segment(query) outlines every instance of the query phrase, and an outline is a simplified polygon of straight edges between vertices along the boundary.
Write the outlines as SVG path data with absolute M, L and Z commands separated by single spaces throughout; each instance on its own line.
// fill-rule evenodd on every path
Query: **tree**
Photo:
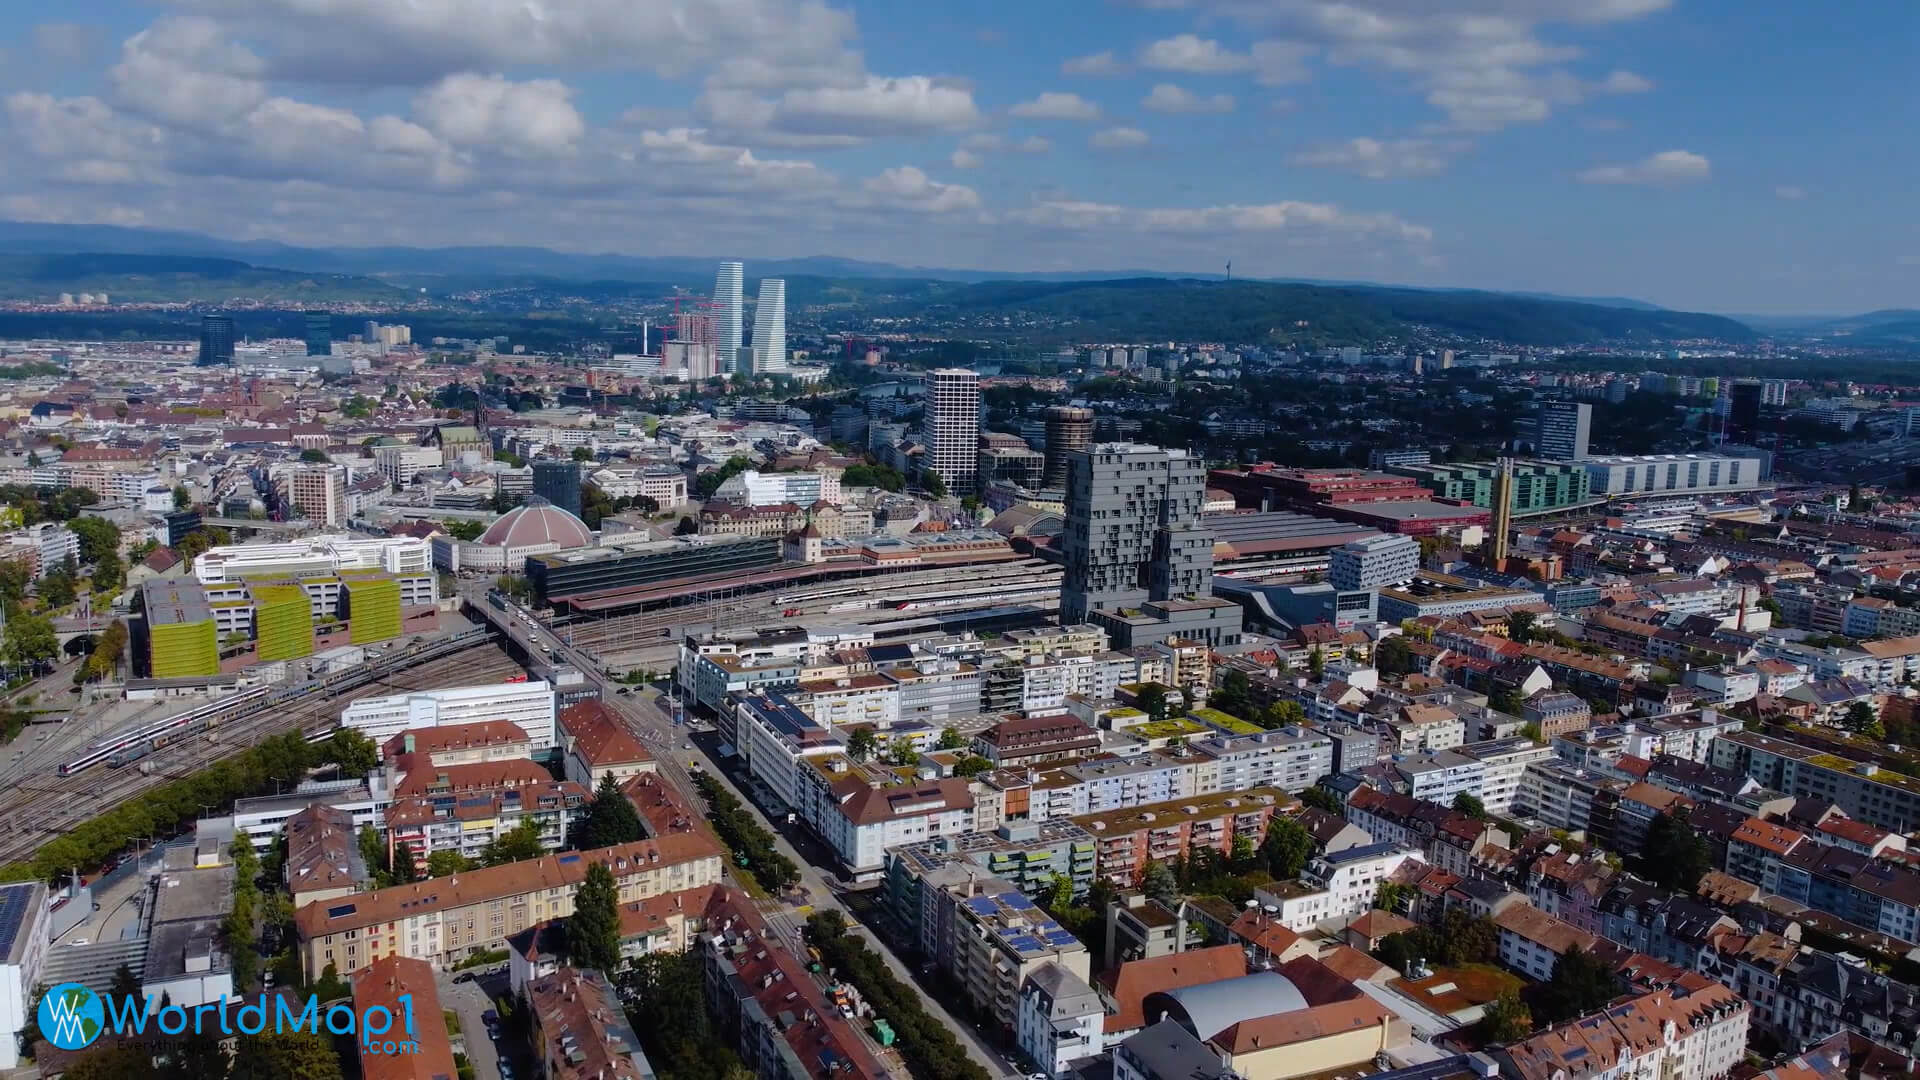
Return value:
M 1536 619 L 1534 613 L 1525 611 L 1514 611 L 1509 614 L 1508 621 L 1509 638 L 1517 644 L 1529 644 L 1535 639 L 1535 625 Z
M 683 515 L 675 527 L 674 536 L 684 536 L 697 533 L 699 528 L 697 522 L 690 516 Z
M 938 471 L 933 469 L 927 469 L 922 473 L 921 486 L 931 498 L 938 499 L 943 499 L 947 497 L 948 491 L 944 480 Z
M 478 539 L 486 527 L 485 523 L 478 521 L 442 521 L 439 527 L 455 540 L 471 542 Z
M 1382 639 L 1374 651 L 1374 664 L 1382 674 L 1401 675 L 1413 673 L 1417 666 L 1413 652 L 1409 644 L 1402 635 L 1393 635 Z
M 428 876 L 435 878 L 447 876 L 463 872 L 472 868 L 471 862 L 459 852 L 451 849 L 443 849 L 431 853 L 428 858 L 427 867 Z
M 488 843 L 482 850 L 481 861 L 487 867 L 537 858 L 544 853 L 539 821 L 529 816 L 519 824 Z
M 90 576 L 92 591 L 97 594 L 116 593 L 125 586 L 126 567 L 120 556 L 115 552 L 108 552 L 97 561 Z
M 1167 688 L 1156 682 L 1150 682 L 1141 687 L 1136 696 L 1136 706 L 1148 716 L 1149 722 L 1158 723 L 1165 721 L 1168 715 L 1167 696 Z
M 69 1080 L 122 1080 L 127 1077 L 150 1076 L 155 1074 L 151 1051 L 136 1044 L 128 1043 L 95 1048 L 74 1060 L 61 1074 Z
M 1315 852 L 1316 844 L 1312 835 L 1302 824 L 1292 818 L 1276 815 L 1270 822 L 1260 850 L 1268 871 L 1276 881 L 1294 881 Z
M 1310 651 L 1308 657 L 1308 668 L 1309 676 L 1312 681 L 1317 682 L 1323 678 L 1325 666 L 1325 658 L 1320 648 L 1316 645 Z
M 581 446 L 573 448 L 570 455 L 571 459 L 576 462 L 584 462 L 593 461 L 595 457 L 594 452 L 588 447 Z
M 336 965 L 329 961 L 325 966 L 320 977 L 310 988 L 314 997 L 322 1004 L 348 996 L 351 992 L 349 985 L 339 977 Z
M 411 846 L 405 843 L 395 844 L 391 864 L 391 871 L 396 883 L 403 884 L 419 880 L 419 874 Z
M 1541 987 L 1535 999 L 1546 1022 L 1555 1023 L 1589 1013 L 1603 1007 L 1619 993 L 1619 987 L 1608 964 L 1576 945 L 1560 957 L 1548 982 Z
M 1843 715 L 1839 725 L 1851 732 L 1865 734 L 1869 729 L 1878 726 L 1878 716 L 1872 705 L 1863 699 L 1852 703 Z
M 855 761 L 866 762 L 879 750 L 879 740 L 871 728 L 862 727 L 854 730 L 847 739 L 847 752 Z
M 1522 712 L 1523 704 L 1516 688 L 1508 686 L 1502 686 L 1489 696 L 1488 707 L 1494 711 L 1517 717 Z
M 340 728 L 328 740 L 328 756 L 346 777 L 361 778 L 367 776 L 379 763 L 379 749 L 371 738 L 356 730 L 348 728 Z
M 50 609 L 60 609 L 74 602 L 76 596 L 76 588 L 73 576 L 64 570 L 60 570 L 46 576 L 39 582 L 38 591 L 41 601 Z
M 620 935 L 618 886 L 610 870 L 603 864 L 596 862 L 588 867 L 585 878 L 574 896 L 574 913 L 565 920 L 566 944 L 569 960 L 577 967 L 597 969 L 603 973 L 616 972 L 620 959 Z
M 183 485 L 176 485 L 172 492 L 172 500 L 176 510 L 183 510 L 193 505 L 190 490 Z
M 1269 705 L 1254 719 L 1259 725 L 1270 730 L 1296 726 L 1304 723 L 1306 719 L 1303 707 L 1297 702 L 1290 700 L 1280 700 Z
M 1475 819 L 1484 821 L 1488 818 L 1488 813 L 1482 800 L 1468 792 L 1460 792 L 1453 801 L 1452 809 Z
M 1303 790 L 1299 796 L 1304 805 L 1339 814 L 1344 814 L 1344 805 L 1337 794 L 1322 786 L 1316 785 Z
M 123 963 L 116 968 L 108 989 L 108 996 L 114 999 L 139 1001 L 142 997 L 140 980 L 131 972 L 130 967 Z
M 110 676 L 115 672 L 120 656 L 128 641 L 128 632 L 124 621 L 116 619 L 98 638 L 82 669 L 84 679 L 102 679 Z
M 74 532 L 79 542 L 79 558 L 82 563 L 95 563 L 107 554 L 118 552 L 122 534 L 115 524 L 104 518 L 82 514 L 68 523 L 68 528 Z
M 892 739 L 888 745 L 888 756 L 891 764 L 898 767 L 908 767 L 916 765 L 919 760 L 919 754 L 911 739 L 903 736 Z
M 568 842 L 570 847 L 580 850 L 589 850 L 637 841 L 646 837 L 645 829 L 632 803 L 619 788 L 611 772 L 606 772 L 602 777 L 584 815 L 577 819 Z
M 0 561 L 0 604 L 9 611 L 23 603 L 26 597 L 28 586 L 33 579 L 32 572 L 23 559 Z
M 1170 906 L 1178 902 L 1179 890 L 1177 879 L 1171 868 L 1163 860 L 1149 859 L 1142 873 L 1141 886 L 1142 890 L 1147 896 Z
M 972 754 L 966 754 L 957 759 L 952 769 L 954 777 L 968 778 L 993 770 L 993 764 L 991 760 L 983 756 Z
M 1239 718 L 1244 718 L 1253 711 L 1252 690 L 1250 680 L 1245 672 L 1235 668 L 1226 668 L 1208 702 L 1209 706 Z
M 378 869 L 384 871 L 388 863 L 387 849 L 379 831 L 369 824 L 361 828 L 355 836 L 363 861 L 370 871 Z
M 300 453 L 299 460 L 306 463 L 324 463 L 330 460 L 325 451 L 313 448 L 307 448 Z
M 303 1030 L 297 1033 L 268 1030 L 258 1035 L 242 1035 L 238 1038 L 230 1080 L 342 1080 L 342 1069 L 329 1035 Z
M 942 730 L 937 745 L 938 750 L 949 750 L 960 749 L 967 745 L 967 741 L 955 727 L 949 726 Z
M 1050 912 L 1063 911 L 1071 907 L 1074 894 L 1074 886 L 1071 878 L 1064 874 L 1055 872 L 1051 877 L 1043 906 Z
M 1712 854 L 1705 840 L 1688 825 L 1684 814 L 1660 814 L 1651 823 L 1641 857 L 1641 870 L 1648 879 L 1668 889 L 1690 893 L 1696 888 L 1701 877 L 1714 866 Z
M 59 651 L 58 638 L 51 621 L 43 615 L 23 612 L 9 614 L 4 631 L 4 652 L 9 663 L 24 666 L 55 658 Z
M 1503 1044 L 1515 1042 L 1527 1037 L 1533 1030 L 1532 1015 L 1515 990 L 1507 989 L 1484 1008 L 1485 1037 L 1491 1042 Z

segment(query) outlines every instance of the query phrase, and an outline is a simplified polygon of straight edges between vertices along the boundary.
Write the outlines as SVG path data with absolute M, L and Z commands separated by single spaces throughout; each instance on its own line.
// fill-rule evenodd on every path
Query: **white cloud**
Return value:
M 1319 52 L 1330 65 L 1364 68 L 1399 79 L 1445 115 L 1445 126 L 1456 131 L 1488 131 L 1544 119 L 1557 107 L 1576 105 L 1598 94 L 1646 93 L 1653 85 L 1643 76 L 1627 71 L 1584 77 L 1567 68 L 1581 57 L 1581 49 L 1548 39 L 1547 32 L 1560 26 L 1580 30 L 1633 21 L 1671 6 L 1670 0 L 1249 0 L 1184 0 L 1182 6 L 1230 23 L 1253 40 L 1250 65 L 1263 83 L 1280 84 L 1305 78 L 1305 59 Z M 1201 57 L 1192 34 L 1183 47 Z M 1133 0 L 1138 6 L 1158 6 L 1154 0 Z
M 968 136 L 962 141 L 960 149 L 976 156 L 987 153 L 1043 154 L 1049 151 L 1052 145 L 1049 139 L 1035 135 L 1014 142 L 999 133 L 979 132 Z
M 427 155 L 439 153 L 443 146 L 437 137 L 419 125 L 395 116 L 383 115 L 375 118 L 367 125 L 371 146 L 376 152 Z
M 1314 232 L 1364 235 L 1416 244 L 1430 243 L 1433 231 L 1388 213 L 1355 213 L 1333 204 L 1292 201 L 1255 205 L 1230 205 L 1194 208 L 1134 208 L 1102 203 L 1063 200 L 1044 202 L 1008 215 L 1010 219 L 1032 226 L 1072 230 L 1116 229 L 1147 233 L 1184 234 L 1223 232 Z
M 1047 91 L 1032 100 L 1016 104 L 1009 109 L 1010 114 L 1021 118 L 1068 120 L 1082 121 L 1097 118 L 1101 113 L 1097 106 L 1074 93 Z
M 203 132 L 229 129 L 270 96 L 263 78 L 265 65 L 256 53 L 228 39 L 223 28 L 212 19 L 192 16 L 169 16 L 129 38 L 123 45 L 121 61 L 109 72 L 116 98 L 130 109 L 173 127 Z
M 1189 32 L 1153 42 L 1141 50 L 1140 63 L 1149 69 L 1197 74 L 1224 74 L 1248 70 L 1254 66 L 1253 57 L 1223 48 L 1218 41 L 1200 38 Z
M 1467 147 L 1463 142 L 1444 142 L 1428 139 L 1404 139 L 1382 140 L 1365 137 L 1356 137 L 1343 142 L 1319 146 L 1292 155 L 1289 160 L 1295 164 L 1346 171 L 1371 179 L 1382 179 L 1428 175 L 1443 171 L 1453 157 Z
M 1706 157 L 1684 150 L 1675 149 L 1656 153 L 1632 164 L 1601 166 L 1588 169 L 1578 173 L 1578 179 L 1586 183 L 1661 186 L 1698 182 L 1709 178 L 1711 171 L 1710 162 Z
M 891 78 L 868 76 L 860 86 L 786 91 L 770 117 L 775 128 L 799 134 L 870 136 L 883 135 L 909 135 L 962 129 L 976 125 L 981 118 L 969 91 L 922 76 Z
M 1800 186 L 1788 185 L 1781 185 L 1774 188 L 1774 193 L 1779 199 L 1794 201 L 1805 199 L 1808 192 Z
M 866 193 L 886 205 L 936 214 L 944 214 L 979 209 L 980 197 L 971 187 L 934 181 L 919 169 L 908 165 L 886 169 L 880 174 L 865 181 L 863 188 Z
M 984 160 L 978 153 L 962 148 L 957 148 L 951 154 L 949 160 L 952 167 L 960 169 L 975 169 L 980 167 L 984 164 Z
M 1129 149 L 1142 147 L 1149 143 L 1150 138 L 1146 132 L 1132 127 L 1118 126 L 1105 129 L 1094 134 L 1090 139 L 1091 146 L 1106 149 Z
M 1154 86 L 1151 91 L 1141 102 L 1142 106 L 1152 111 L 1174 114 L 1225 113 L 1233 111 L 1235 107 L 1235 98 L 1228 94 L 1200 95 L 1174 84 L 1162 83 Z
M 1110 50 L 1083 56 L 1071 58 L 1063 62 L 1061 66 L 1062 73 L 1070 75 L 1093 76 L 1109 76 L 1123 74 L 1128 70 L 1127 65 L 1117 59 L 1114 53 Z
M 73 63 L 89 58 L 101 42 L 102 34 L 99 27 L 85 24 L 66 22 L 50 22 L 37 25 L 33 30 L 33 47 L 36 52 L 65 63 Z
M 416 97 L 412 107 L 426 129 L 457 146 L 493 148 L 512 154 L 532 155 L 569 153 L 585 133 L 585 122 L 570 101 L 571 91 L 561 82 L 546 78 L 517 83 L 496 75 L 485 76 L 467 73 L 448 76 Z

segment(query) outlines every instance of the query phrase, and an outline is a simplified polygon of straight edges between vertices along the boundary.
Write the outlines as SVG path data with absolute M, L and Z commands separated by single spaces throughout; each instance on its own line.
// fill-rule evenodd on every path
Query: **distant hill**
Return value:
M 0 299 L 52 302 L 62 293 L 105 292 L 115 302 L 199 302 L 215 304 L 239 297 L 296 304 L 348 300 L 401 302 L 410 296 L 395 286 L 364 276 L 264 268 L 232 259 L 184 255 L 73 253 L 69 254 L 0 254 Z
M 305 271 L 382 277 L 438 292 L 459 288 L 496 288 L 520 283 L 605 285 L 611 282 L 645 282 L 705 291 L 711 286 L 717 260 L 742 256 L 721 254 L 705 257 L 570 253 L 528 246 L 304 248 L 268 241 L 234 241 L 188 232 L 99 225 L 65 225 L 0 221 L 0 253 L 22 254 L 112 252 L 129 254 L 205 256 L 237 260 L 257 266 L 295 267 Z M 870 279 L 975 283 L 1014 281 L 1076 283 L 1144 278 L 1209 280 L 1211 276 L 1130 269 L 1046 272 L 981 270 L 908 266 L 837 257 L 747 258 L 749 283 L 763 277 L 803 277 L 843 281 Z M 1573 297 L 1539 293 L 1510 293 L 1525 298 L 1644 310 L 1663 310 L 1645 300 L 1611 297 Z M 1287 278 L 1267 282 L 1349 288 L 1406 288 L 1363 281 Z M 1407 288 L 1414 292 L 1455 293 L 1477 290 Z
M 1648 341 L 1693 338 L 1748 341 L 1755 332 L 1737 321 L 1716 315 L 1612 307 L 1481 292 L 1326 286 L 1240 281 L 1139 278 L 1079 283 L 1014 282 L 976 284 L 950 289 L 937 297 L 881 309 L 877 312 L 966 325 L 970 322 L 1017 327 L 1031 319 L 1034 340 L 1114 339 L 1369 341 L 1399 334 L 1414 326 L 1525 345 L 1549 346 L 1602 341 Z

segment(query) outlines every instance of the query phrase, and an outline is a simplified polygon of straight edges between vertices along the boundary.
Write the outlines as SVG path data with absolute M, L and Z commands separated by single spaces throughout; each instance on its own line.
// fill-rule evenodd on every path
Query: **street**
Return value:
M 842 887 L 831 871 L 823 872 L 813 859 L 821 857 L 818 845 L 807 843 L 815 855 L 803 854 L 783 827 L 776 827 L 759 807 L 686 728 L 675 726 L 654 688 L 637 688 L 625 695 L 618 692 L 625 684 L 613 681 L 577 649 L 552 635 L 543 625 L 533 629 L 517 616 L 517 603 L 504 612 L 487 607 L 484 595 L 475 602 L 508 629 L 510 636 L 528 650 L 528 655 L 539 655 L 542 644 L 553 650 L 554 659 L 571 664 L 597 685 L 602 699 L 655 756 L 661 773 L 698 805 L 699 796 L 686 766 L 689 760 L 698 761 L 704 772 L 732 792 L 775 837 L 775 847 L 797 865 L 811 910 L 841 910 L 852 932 L 859 934 L 903 983 L 917 987 L 927 1014 L 943 1023 L 991 1077 L 1022 1076 L 973 1027 L 952 1015 L 893 950 L 885 935 L 873 933 L 841 899 Z M 783 901 L 768 901 L 760 906 L 772 926 L 799 949 L 801 926 L 809 912 L 796 915 Z
M 436 975 L 436 988 L 442 1008 L 455 1014 L 462 1034 L 453 1037 L 454 1049 L 465 1054 L 474 1067 L 475 1080 L 500 1080 L 499 1058 L 504 1050 L 515 1071 L 515 1077 L 530 1077 L 531 1047 L 513 1046 L 514 1034 L 503 1031 L 502 1041 L 497 1044 L 489 1038 L 483 1014 L 494 1007 L 493 994 L 506 995 L 508 977 L 504 971 L 496 975 L 459 982 L 453 980 L 466 972 L 438 971 Z

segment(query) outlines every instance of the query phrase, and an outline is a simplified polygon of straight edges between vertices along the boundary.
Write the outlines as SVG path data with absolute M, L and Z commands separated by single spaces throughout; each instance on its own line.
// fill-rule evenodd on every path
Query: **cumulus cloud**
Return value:
M 1292 163 L 1311 167 L 1337 169 L 1372 179 L 1383 179 L 1428 175 L 1444 171 L 1454 155 L 1465 149 L 1465 143 L 1436 141 L 1431 139 L 1403 139 L 1383 140 L 1365 137 L 1357 137 L 1342 142 L 1318 146 L 1292 155 L 1289 159 Z
M 978 154 L 963 147 L 955 149 L 949 157 L 949 161 L 952 167 L 960 169 L 975 169 L 981 167 L 984 163 L 984 159 Z
M 909 165 L 888 169 L 864 182 L 863 191 L 884 205 L 935 214 L 946 214 L 979 209 L 980 197 L 971 187 L 934 181 L 920 169 Z
M 1002 134 L 991 132 L 976 132 L 963 139 L 960 149 L 976 154 L 999 153 L 1044 154 L 1052 148 L 1050 140 L 1036 135 L 1013 141 Z
M 976 125 L 981 117 L 969 90 L 938 82 L 927 76 L 888 78 L 869 75 L 861 85 L 788 91 L 779 101 L 770 118 L 774 127 L 800 134 L 852 135 L 856 136 L 909 135 L 962 129 Z
M 1105 149 L 1130 149 L 1142 147 L 1148 144 L 1150 139 L 1147 133 L 1137 128 L 1122 126 L 1116 126 L 1099 131 L 1090 137 L 1090 144 L 1095 147 Z
M 1109 76 L 1123 74 L 1128 70 L 1128 65 L 1117 59 L 1113 51 L 1109 50 L 1068 59 L 1061 64 L 1063 74 L 1085 76 Z
M 1189 32 L 1153 42 L 1141 50 L 1140 63 L 1149 69 L 1197 74 L 1226 74 L 1251 69 L 1254 64 L 1252 57 L 1223 48 L 1218 41 L 1200 38 Z
M 468 74 L 450 75 L 417 96 L 412 106 L 425 128 L 456 146 L 495 148 L 509 153 L 529 155 L 568 153 L 585 133 L 585 122 L 570 101 L 571 92 L 562 82 L 546 78 L 517 83 L 498 75 Z
M 109 73 L 117 100 L 131 110 L 174 127 L 203 132 L 222 130 L 236 124 L 270 96 L 263 78 L 266 63 L 249 49 L 229 39 L 221 25 L 206 17 L 185 16 L 164 18 L 125 41 L 120 61 Z
M 1433 231 L 1388 213 L 1352 212 L 1334 204 L 1291 201 L 1253 205 L 1229 205 L 1193 208 L 1133 208 L 1110 204 L 1066 200 L 1043 202 L 1010 215 L 1013 219 L 1032 226 L 1074 230 L 1113 229 L 1149 233 L 1183 234 L 1225 232 L 1322 232 L 1372 236 L 1415 244 L 1430 243 Z
M 1082 121 L 1097 118 L 1101 112 L 1097 106 L 1076 94 L 1050 91 L 1042 93 L 1032 100 L 1016 104 L 1009 109 L 1010 114 L 1021 118 L 1068 120 Z
M 1599 166 L 1579 172 L 1578 179 L 1586 183 L 1655 186 L 1667 186 L 1705 181 L 1711 174 L 1709 158 L 1685 150 L 1677 149 L 1656 153 L 1631 164 Z
M 1148 95 L 1141 102 L 1142 106 L 1152 111 L 1173 114 L 1227 113 L 1235 109 L 1235 98 L 1228 94 L 1200 95 L 1174 84 L 1162 83 L 1154 86 Z
M 1489 131 L 1545 119 L 1557 107 L 1579 104 L 1597 95 L 1643 93 L 1653 88 L 1645 77 L 1625 70 L 1585 78 L 1569 67 L 1581 58 L 1581 49 L 1549 38 L 1557 28 L 1581 30 L 1633 21 L 1669 7 L 1672 0 L 1290 0 L 1179 0 L 1179 6 L 1230 24 L 1253 40 L 1246 63 L 1260 81 L 1275 85 L 1306 78 L 1305 59 L 1321 53 L 1331 65 L 1364 68 L 1400 80 L 1444 114 L 1446 127 L 1458 131 Z M 1215 51 L 1192 34 L 1152 45 L 1168 59 L 1207 66 Z M 1133 0 L 1139 6 L 1164 7 L 1170 0 Z

